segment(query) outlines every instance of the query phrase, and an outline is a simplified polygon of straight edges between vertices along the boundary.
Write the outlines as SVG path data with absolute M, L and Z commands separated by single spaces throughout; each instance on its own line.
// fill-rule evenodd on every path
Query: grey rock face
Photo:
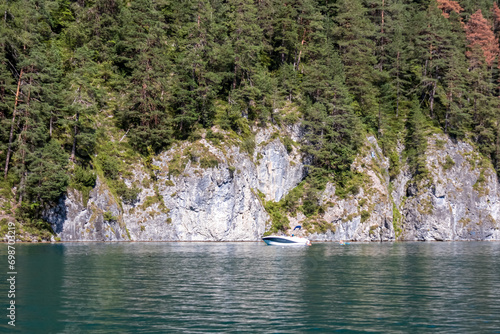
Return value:
M 267 128 L 256 132 L 255 140 L 256 146 L 252 156 L 242 151 L 237 146 L 219 147 L 204 139 L 193 144 L 183 143 L 158 156 L 154 161 L 155 171 L 154 179 L 140 164 L 131 167 L 132 177 L 124 181 L 129 185 L 139 184 L 141 190 L 137 203 L 130 205 L 118 201 L 104 182 L 98 178 L 96 187 L 90 192 L 88 202 L 84 204 L 81 192 L 71 189 L 56 207 L 45 213 L 45 219 L 50 222 L 62 241 L 114 241 L 119 240 L 164 241 L 258 241 L 269 226 L 269 216 L 263 206 L 259 194 L 267 201 L 279 201 L 306 176 L 305 160 L 293 142 L 284 143 L 283 136 L 299 141 L 303 130 L 297 126 L 284 129 Z M 433 240 L 500 240 L 500 186 L 492 166 L 476 152 L 470 144 L 463 142 L 453 142 L 444 135 L 433 135 L 429 140 L 426 164 L 429 176 L 418 182 L 403 161 L 400 172 L 390 182 L 388 174 L 389 162 L 373 137 L 368 137 L 363 148 L 351 167 L 362 176 L 357 185 L 341 198 L 333 184 L 328 184 L 320 199 L 322 207 L 321 224 L 307 226 L 308 219 L 301 213 L 289 218 L 291 227 L 301 223 L 311 240 L 322 241 L 350 240 L 354 241 Z M 207 163 L 203 156 L 212 159 Z
M 87 205 L 82 204 L 81 194 L 72 189 L 56 208 L 46 214 L 46 218 L 53 226 L 61 240 L 137 240 L 150 241 L 171 240 L 194 241 L 242 241 L 259 240 L 265 230 L 269 218 L 258 195 L 259 190 L 268 200 L 279 200 L 302 180 L 306 172 L 297 148 L 293 146 L 289 153 L 277 134 L 278 129 L 269 128 L 256 133 L 256 147 L 252 158 L 235 146 L 220 149 L 204 139 L 194 144 L 185 143 L 161 154 L 153 163 L 156 167 L 155 181 L 138 165 L 132 167 L 133 178 L 124 181 L 130 186 L 134 182 L 142 185 L 138 202 L 133 205 L 117 204 L 110 192 L 100 181 L 91 194 Z M 217 166 L 202 167 L 202 159 L 206 156 L 216 159 Z M 108 211 L 119 218 L 114 222 L 103 221 L 103 214 Z M 173 174 L 172 169 L 174 165 L 183 169 Z M 189 158 L 184 153 L 188 150 L 192 152 Z M 203 152 L 199 157 L 195 151 Z M 289 131 L 298 131 L 293 128 Z
M 384 157 L 374 137 L 368 137 L 362 152 L 354 162 L 351 168 L 359 173 L 363 178 L 361 184 L 350 194 L 343 199 L 335 195 L 335 188 L 332 184 L 328 184 L 323 194 L 322 203 L 328 205 L 322 218 L 329 224 L 329 230 L 324 233 L 313 233 L 309 238 L 319 241 L 337 241 L 341 240 L 364 241 L 389 241 L 394 240 L 392 205 L 389 194 L 389 180 L 387 172 L 389 165 L 388 159 Z
M 430 175 L 419 182 L 413 177 L 404 163 L 400 172 L 390 184 L 387 176 L 388 162 L 377 145 L 374 137 L 367 138 L 370 147 L 368 152 L 366 147 L 351 167 L 367 177 L 358 194 L 352 194 L 341 200 L 335 194 L 335 187 L 328 185 L 323 195 L 323 203 L 331 203 L 322 218 L 330 225 L 328 231 L 320 233 L 312 233 L 311 239 L 326 241 L 351 240 L 356 241 L 386 241 L 393 240 L 422 241 L 483 240 L 500 240 L 500 199 L 498 179 L 490 163 L 476 152 L 470 144 L 463 142 L 454 143 L 445 135 L 435 135 L 428 139 L 426 167 Z
M 463 142 L 454 143 L 445 135 L 433 135 L 428 142 L 426 166 L 430 176 L 427 181 L 417 182 L 402 181 L 400 186 L 407 184 L 407 197 L 401 211 L 403 216 L 401 240 L 500 240 L 500 204 L 498 179 L 492 166 L 474 150 L 470 144 Z
M 109 241 L 128 240 L 128 232 L 121 216 L 122 212 L 120 206 L 107 187 L 98 177 L 97 179 L 96 186 L 90 193 L 88 201 L 86 205 L 83 204 L 82 194 L 78 190 L 70 189 L 65 197 L 60 199 L 58 205 L 46 213 L 44 219 L 50 222 L 54 231 L 62 241 Z M 104 218 L 106 212 L 117 219 L 106 221 Z

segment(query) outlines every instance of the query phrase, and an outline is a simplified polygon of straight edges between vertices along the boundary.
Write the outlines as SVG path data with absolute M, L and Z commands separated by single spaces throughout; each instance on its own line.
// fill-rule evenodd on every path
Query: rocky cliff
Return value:
M 398 237 L 403 240 L 500 240 L 500 192 L 497 176 L 490 162 L 475 151 L 471 144 L 464 142 L 453 142 L 445 135 L 435 135 L 428 140 L 428 147 L 426 155 L 426 167 L 428 174 L 425 179 L 418 182 L 411 179 L 407 172 L 402 172 L 395 183 L 395 188 L 392 193 L 396 205 L 401 213 L 401 218 L 394 224 L 398 226 Z
M 51 223 L 61 240 L 94 240 L 111 241 L 115 240 L 160 241 L 174 240 L 191 241 L 243 241 L 258 240 L 265 231 L 269 218 L 257 193 L 263 193 L 266 199 L 278 201 L 304 178 L 306 173 L 302 157 L 293 141 L 286 146 L 280 139 L 284 134 L 289 138 L 299 139 L 300 127 L 290 127 L 287 131 L 270 128 L 256 132 L 254 151 L 249 154 L 236 145 L 217 145 L 204 138 L 194 143 L 183 143 L 158 156 L 153 162 L 153 175 L 146 172 L 140 164 L 131 167 L 131 177 L 124 180 L 129 186 L 138 185 L 142 188 L 137 201 L 132 204 L 121 203 L 100 178 L 95 189 L 90 192 L 88 203 L 84 206 L 80 193 L 74 189 L 69 191 L 66 197 L 61 199 L 58 206 L 46 213 L 45 219 Z
M 435 134 L 428 139 L 425 170 L 427 174 L 419 178 L 412 177 L 408 167 L 401 160 L 403 168 L 391 182 L 388 173 L 388 159 L 384 157 L 374 137 L 368 137 L 365 147 L 352 166 L 360 175 L 361 180 L 359 189 L 344 198 L 335 195 L 335 187 L 329 183 L 323 195 L 323 201 L 328 205 L 322 218 L 330 225 L 329 230 L 323 233 L 313 233 L 311 238 L 317 240 L 385 241 L 390 240 L 424 241 L 481 240 L 500 240 L 500 212 L 499 183 L 491 163 L 476 151 L 471 144 L 459 141 L 454 142 L 444 135 Z
M 231 145 L 218 145 L 206 138 L 176 145 L 156 158 L 152 164 L 153 173 L 149 173 L 139 164 L 130 167 L 131 175 L 124 180 L 129 186 L 138 185 L 141 191 L 136 202 L 132 204 L 122 203 L 100 178 L 84 205 L 81 193 L 73 189 L 46 216 L 61 240 L 100 240 L 104 241 L 125 240 L 150 241 L 158 240 L 207 241 L 257 241 L 270 226 L 270 217 L 263 206 L 268 201 L 279 201 L 306 176 L 306 164 L 297 144 L 301 137 L 299 126 L 285 129 L 270 128 L 256 131 L 254 151 L 245 152 L 235 142 Z M 500 240 L 500 203 L 498 179 L 491 165 L 476 152 L 471 144 L 464 142 L 453 142 L 445 135 L 434 135 L 428 139 L 426 167 L 428 173 L 422 178 L 413 178 L 404 162 L 399 173 L 390 180 L 388 171 L 389 162 L 373 137 L 369 136 L 352 167 L 357 173 L 351 184 L 341 191 L 332 183 L 328 183 L 320 198 L 321 214 L 309 219 L 300 211 L 288 215 L 290 226 L 301 223 L 312 240 L 323 241 L 346 240 L 363 241 L 424 240 Z M 284 142 L 284 137 L 293 139 Z

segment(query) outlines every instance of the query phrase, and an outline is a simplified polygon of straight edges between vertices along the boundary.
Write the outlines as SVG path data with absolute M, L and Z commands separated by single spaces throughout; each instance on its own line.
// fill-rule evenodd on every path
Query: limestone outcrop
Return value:
M 401 176 L 399 188 L 407 191 L 397 194 L 393 191 L 394 197 L 400 200 L 396 203 L 402 214 L 401 221 L 397 223 L 401 228 L 399 239 L 405 240 L 500 240 L 500 211 L 499 184 L 497 176 L 490 162 L 475 151 L 471 144 L 459 141 L 454 142 L 444 135 L 434 135 L 428 141 L 428 147 L 426 157 L 426 167 L 429 175 L 423 181 L 417 182 Z
M 270 216 L 263 205 L 268 201 L 279 201 L 303 180 L 307 173 L 307 161 L 298 148 L 302 130 L 299 126 L 280 129 L 272 127 L 256 131 L 254 150 L 244 151 L 238 143 L 218 145 L 207 138 L 178 144 L 154 159 L 149 169 L 138 163 L 132 166 L 124 180 L 127 185 L 139 187 L 140 193 L 135 203 L 124 204 L 113 192 L 100 177 L 85 203 L 82 193 L 72 188 L 56 207 L 46 212 L 45 219 L 51 223 L 56 234 L 64 241 L 258 241 L 270 225 Z M 404 240 L 411 241 L 456 240 L 500 240 L 500 188 L 496 173 L 489 162 L 474 150 L 473 145 L 462 141 L 454 142 L 446 136 L 436 134 L 428 138 L 425 177 L 414 177 L 402 160 L 399 173 L 390 180 L 389 163 L 373 136 L 368 136 L 362 149 L 352 166 L 358 178 L 349 188 L 341 191 L 332 183 L 328 183 L 320 198 L 321 214 L 311 219 L 300 212 L 288 217 L 291 227 L 301 223 L 310 239 L 318 241 L 387 241 Z
M 249 154 L 236 145 L 225 147 L 215 145 L 205 138 L 193 143 L 184 143 L 176 146 L 157 157 L 153 162 L 153 175 L 147 173 L 140 164 L 131 167 L 132 176 L 124 180 L 129 186 L 139 185 L 141 191 L 136 202 L 132 204 L 122 203 L 99 178 L 95 189 L 91 191 L 88 203 L 83 204 L 80 193 L 72 188 L 57 207 L 46 213 L 46 220 L 50 222 L 61 240 L 98 240 L 107 241 L 122 240 L 145 241 L 258 241 L 266 229 L 269 219 L 258 193 L 263 193 L 266 199 L 278 201 L 304 178 L 306 172 L 302 157 L 297 147 L 292 142 L 287 146 L 280 141 L 282 134 L 275 127 L 257 131 L 254 153 Z M 290 127 L 287 133 L 292 138 L 297 135 L 298 128 Z M 115 219 L 111 221 L 105 219 L 105 212 L 110 212 Z

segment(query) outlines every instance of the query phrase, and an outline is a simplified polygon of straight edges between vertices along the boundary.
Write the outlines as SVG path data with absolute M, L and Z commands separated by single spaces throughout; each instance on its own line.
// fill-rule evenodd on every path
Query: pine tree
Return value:
M 427 131 L 427 124 L 425 115 L 421 111 L 418 100 L 414 99 L 409 113 L 409 118 L 407 124 L 407 138 L 406 142 L 408 153 L 408 163 L 413 172 L 417 177 L 417 179 L 425 179 L 427 174 L 426 163 Z
M 498 41 L 493 32 L 491 24 L 483 17 L 481 10 L 479 10 L 473 14 L 465 26 L 465 30 L 470 50 L 466 53 L 471 62 L 471 66 L 477 66 L 484 61 L 490 68 L 494 61 L 498 56 L 500 52 Z M 478 51 L 477 53 L 478 47 L 482 50 L 482 56 Z
M 240 111 L 242 117 L 254 119 L 258 116 L 258 108 L 256 108 L 259 98 L 262 93 L 260 89 L 255 83 L 255 77 L 261 70 L 260 57 L 264 49 L 264 44 L 262 38 L 262 30 L 257 21 L 258 14 L 256 4 L 251 0 L 236 1 L 230 0 L 232 15 L 228 17 L 232 25 L 230 35 L 232 50 L 234 59 L 231 92 L 228 100 L 233 109 Z
M 470 125 L 470 116 L 465 105 L 467 93 L 466 83 L 467 73 L 466 74 L 467 65 L 465 55 L 458 50 L 453 53 L 449 60 L 446 72 L 443 79 L 444 85 L 443 94 L 445 95 L 442 99 L 446 106 L 444 129 L 444 132 L 456 136 L 463 137 L 465 133 Z
M 27 167 L 29 174 L 27 181 L 27 194 L 32 200 L 41 203 L 54 203 L 66 190 L 68 183 L 68 177 L 64 171 L 68 162 L 68 157 L 57 142 L 52 140 L 45 146 L 29 154 L 26 159 Z
M 169 46 L 172 41 L 168 40 L 164 33 L 166 27 L 161 18 L 161 14 L 149 1 L 134 1 L 131 6 L 123 9 L 118 16 L 121 27 L 119 34 L 120 41 L 115 46 L 117 64 L 128 77 L 129 84 L 126 88 L 128 98 L 127 105 L 121 110 L 117 111 L 121 126 L 129 131 L 129 138 L 131 142 L 138 150 L 144 154 L 148 152 L 147 148 L 151 146 L 154 151 L 158 151 L 172 143 L 173 131 L 172 117 L 169 113 L 168 106 L 168 98 L 170 83 L 171 64 L 169 60 Z M 179 126 L 182 132 L 185 121 L 181 120 Z
M 451 12 L 454 12 L 458 14 L 463 11 L 463 9 L 457 1 L 449 0 L 437 0 L 438 6 L 438 8 L 442 10 L 442 14 L 445 18 L 449 18 Z
M 496 140 L 495 137 L 497 133 L 496 127 L 497 115 L 496 107 L 497 102 L 493 95 L 494 89 L 492 67 L 500 52 L 497 40 L 493 33 L 492 26 L 482 15 L 481 10 L 477 10 L 470 18 L 465 27 L 466 35 L 469 45 L 466 54 L 469 61 L 469 80 L 471 83 L 471 92 L 472 108 L 471 112 L 474 125 L 475 138 L 483 152 L 489 155 L 494 153 Z
M 492 10 L 491 9 L 493 16 L 493 29 L 496 37 L 498 38 L 500 33 L 500 9 L 497 4 L 498 3 L 494 2 Z
M 275 55 L 273 68 L 285 65 L 287 63 L 292 63 L 297 53 L 296 51 L 301 43 L 304 30 L 301 26 L 304 22 L 299 19 L 300 7 L 300 2 L 292 0 L 285 3 L 279 0 L 275 0 L 272 4 L 273 11 L 272 24 L 273 33 L 272 37 L 273 54 Z
M 353 95 L 357 103 L 356 110 L 362 117 L 365 123 L 370 127 L 376 129 L 377 127 L 377 113 L 376 91 L 373 86 L 375 79 L 375 75 L 374 67 L 376 63 L 376 59 L 374 55 L 375 45 L 373 41 L 375 34 L 375 27 L 366 16 L 366 9 L 359 0 L 352 1 L 340 1 L 335 4 L 336 12 L 333 18 L 335 20 L 336 26 L 334 33 L 337 40 L 338 47 L 345 67 L 346 80 L 346 84 Z
M 436 104 L 441 101 L 437 101 L 438 93 L 441 88 L 442 80 L 447 70 L 448 62 L 450 58 L 457 46 L 455 35 L 453 31 L 455 25 L 451 23 L 452 19 L 446 19 L 435 3 L 430 5 L 426 11 L 417 15 L 411 23 L 415 30 L 411 32 L 414 37 L 413 42 L 412 66 L 421 70 L 417 72 L 413 71 L 416 76 L 415 80 L 419 83 L 420 87 L 421 100 L 425 102 L 425 106 L 429 108 L 429 116 L 439 122 L 442 122 L 441 115 L 442 110 L 438 109 L 442 106 Z M 454 18 L 456 13 L 451 14 Z

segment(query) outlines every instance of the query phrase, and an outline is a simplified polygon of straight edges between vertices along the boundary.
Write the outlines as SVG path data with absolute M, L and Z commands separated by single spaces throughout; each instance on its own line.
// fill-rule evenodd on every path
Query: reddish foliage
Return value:
M 495 31 L 500 28 L 500 9 L 497 4 L 496 1 L 493 6 L 492 11 L 494 19 L 494 27 Z
M 463 9 L 457 1 L 449 0 L 437 0 L 438 6 L 438 8 L 442 10 L 444 12 L 442 13 L 444 17 L 449 18 L 449 14 L 453 11 L 457 13 L 457 14 L 464 10 Z
M 475 50 L 481 49 L 487 65 L 491 66 L 493 62 L 500 52 L 498 41 L 493 32 L 491 24 L 483 17 L 481 10 L 479 10 L 471 16 L 465 27 L 466 35 L 469 43 L 468 47 L 473 51 L 468 51 L 466 54 L 473 63 L 481 63 L 477 58 Z

